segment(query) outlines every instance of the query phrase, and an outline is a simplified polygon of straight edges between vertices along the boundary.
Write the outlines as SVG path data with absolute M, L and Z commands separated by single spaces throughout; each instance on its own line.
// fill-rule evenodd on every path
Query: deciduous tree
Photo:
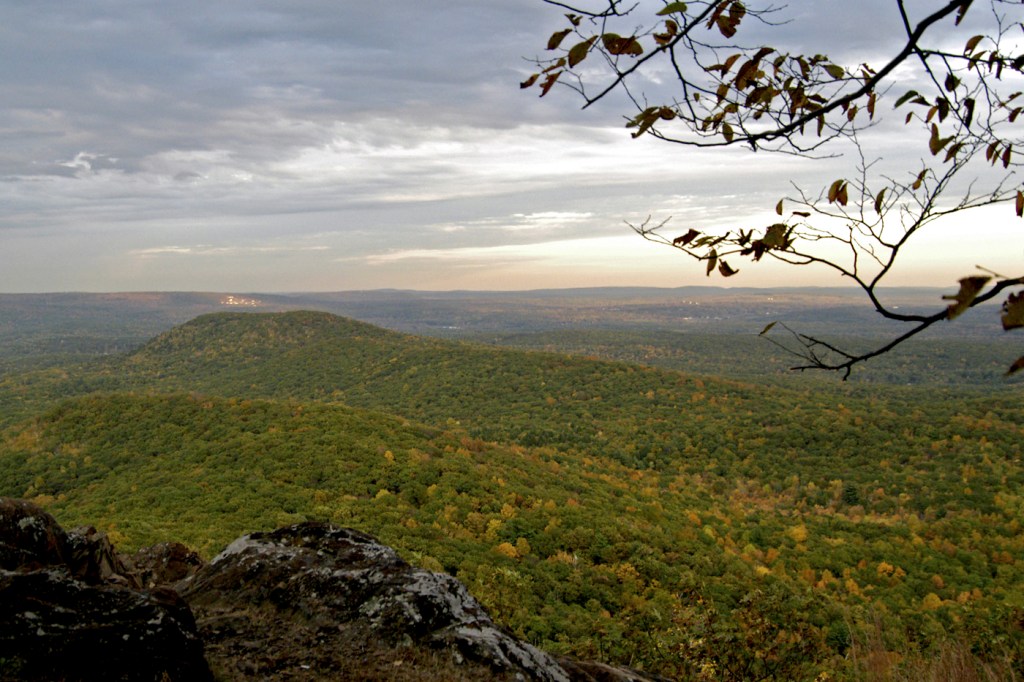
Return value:
M 796 368 L 835 370 L 847 377 L 854 366 L 888 351 L 934 325 L 988 301 L 1000 301 L 1003 330 L 1024 328 L 1024 273 L 999 274 L 982 268 L 959 279 L 958 289 L 932 311 L 906 312 L 887 302 L 880 289 L 903 262 L 908 242 L 927 240 L 937 224 L 965 212 L 999 203 L 1024 218 L 1024 192 L 1014 175 L 1023 141 L 1018 120 L 1024 108 L 1024 53 L 1020 52 L 1024 13 L 1020 0 L 948 0 L 919 3 L 890 0 L 902 38 L 876 46 L 886 54 L 876 63 L 846 63 L 822 53 L 804 54 L 763 44 L 757 39 L 791 20 L 786 7 L 733 0 L 580 0 L 567 2 L 543 0 L 565 12 L 566 25 L 549 37 L 546 47 L 551 56 L 536 60 L 538 68 L 521 86 L 538 89 L 544 97 L 559 83 L 577 92 L 586 107 L 623 96 L 629 108 L 626 125 L 634 137 L 646 135 L 683 147 L 736 147 L 817 158 L 842 154 L 855 160 L 842 177 L 829 177 L 821 187 L 799 187 L 774 205 L 778 220 L 766 226 L 746 226 L 722 232 L 647 220 L 631 227 L 644 238 L 667 245 L 705 263 L 707 275 L 735 276 L 739 262 L 773 259 L 792 265 L 821 265 L 856 283 L 879 314 L 906 326 L 870 351 L 850 351 L 823 339 L 771 324 L 761 333 L 799 358 Z M 918 140 L 919 156 L 910 163 L 886 157 L 872 141 L 896 122 Z M 1000 251 L 1021 241 L 1016 234 L 992 247 Z M 804 11 L 823 12 L 834 5 L 810 4 Z M 1024 355 L 1009 368 L 1010 375 L 1024 369 Z M 850 5 L 846 13 L 869 12 L 871 8 Z

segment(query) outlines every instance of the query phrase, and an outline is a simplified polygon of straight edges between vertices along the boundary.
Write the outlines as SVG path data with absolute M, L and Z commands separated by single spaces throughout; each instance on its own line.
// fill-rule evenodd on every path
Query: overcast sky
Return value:
M 723 284 L 722 279 L 705 280 L 701 266 L 634 236 L 624 222 L 672 216 L 678 226 L 755 225 L 768 219 L 776 199 L 790 191 L 789 178 L 809 183 L 833 173 L 828 164 L 746 152 L 695 152 L 647 140 L 632 141 L 622 126 L 621 110 L 609 105 L 581 111 L 571 92 L 557 89 L 544 99 L 518 87 L 549 35 L 564 24 L 560 11 L 537 0 L 391 0 L 382 3 L 347 0 L 0 0 L 0 292 L 161 290 L 296 291 L 390 288 L 441 289 L 521 289 L 570 286 Z M 869 55 L 887 35 L 867 7 L 892 5 L 888 0 L 871 0 L 837 32 L 835 15 L 850 4 L 829 0 L 815 3 L 812 17 L 801 0 L 785 14 L 795 21 L 785 30 L 817 51 L 844 49 Z M 976 238 L 979 254 L 933 250 L 911 265 L 901 283 L 934 282 L 942 267 L 961 275 L 987 256 Z M 747 266 L 729 285 L 842 283 L 821 273 Z M 1011 266 L 1023 258 L 1018 227 Z

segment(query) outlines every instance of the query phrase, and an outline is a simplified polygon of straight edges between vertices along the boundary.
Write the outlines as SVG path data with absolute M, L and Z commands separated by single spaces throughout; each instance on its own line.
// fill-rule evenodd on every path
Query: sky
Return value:
M 557 88 L 544 98 L 519 88 L 551 33 L 565 26 L 561 11 L 538 0 L 389 0 L 386 4 L 345 0 L 93 0 L 0 0 L 0 292 L 185 290 L 239 292 L 330 291 L 386 288 L 503 290 L 595 286 L 766 286 L 844 283 L 822 270 L 747 265 L 732 279 L 705 278 L 702 266 L 634 235 L 626 223 L 669 218 L 678 229 L 768 225 L 776 200 L 792 191 L 790 180 L 815 188 L 850 160 L 811 161 L 740 150 L 698 151 L 629 136 L 614 101 L 584 110 L 569 89 Z M 1004 219 L 1005 211 L 946 228 L 945 236 L 912 258 L 893 283 L 947 285 L 980 264 L 1016 269 L 1024 255 L 1020 228 Z M 772 29 L 803 49 L 869 57 L 898 35 L 868 9 L 890 7 L 890 0 L 862 0 L 863 11 L 837 27 L 834 19 L 847 3 L 825 0 L 783 9 L 786 25 Z M 888 143 L 894 154 L 911 153 L 897 134 Z

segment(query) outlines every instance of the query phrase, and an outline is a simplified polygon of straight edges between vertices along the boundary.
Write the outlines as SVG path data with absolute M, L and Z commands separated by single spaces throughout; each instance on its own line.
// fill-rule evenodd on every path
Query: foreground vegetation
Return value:
M 718 679 L 917 679 L 958 669 L 1005 680 L 1024 673 L 1023 411 L 1017 395 L 898 390 L 771 388 L 632 365 L 407 337 L 321 313 L 206 316 L 165 334 L 132 355 L 67 370 L 54 368 L 0 379 L 3 414 L 38 415 L 8 427 L 0 444 L 0 494 L 29 497 L 47 505 L 63 524 L 96 523 L 127 549 L 163 540 L 182 539 L 209 557 L 238 534 L 308 518 L 324 518 L 374 533 L 425 567 L 454 573 L 516 634 L 551 650 L 618 661 L 673 676 Z

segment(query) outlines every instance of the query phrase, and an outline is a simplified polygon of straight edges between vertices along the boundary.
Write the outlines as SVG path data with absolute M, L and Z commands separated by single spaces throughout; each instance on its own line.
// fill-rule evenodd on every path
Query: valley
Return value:
M 548 651 L 624 664 L 678 679 L 868 679 L 880 669 L 900 680 L 938 673 L 952 661 L 1019 677 L 1024 660 L 1023 411 L 1018 380 L 1001 378 L 1009 343 L 993 341 L 982 318 L 929 339 L 844 383 L 833 377 L 793 374 L 757 333 L 764 327 L 766 291 L 591 290 L 514 294 L 373 292 L 302 297 L 237 294 L 259 312 L 222 311 L 220 294 L 0 296 L 0 493 L 41 503 L 65 526 L 92 522 L 127 550 L 167 540 L 181 540 L 208 557 L 239 534 L 306 520 L 327 520 L 376 535 L 417 565 L 454 574 L 512 633 Z M 776 313 L 812 328 L 867 338 L 885 332 L 840 292 L 786 292 Z M 906 291 L 907 306 L 935 300 L 935 292 Z

